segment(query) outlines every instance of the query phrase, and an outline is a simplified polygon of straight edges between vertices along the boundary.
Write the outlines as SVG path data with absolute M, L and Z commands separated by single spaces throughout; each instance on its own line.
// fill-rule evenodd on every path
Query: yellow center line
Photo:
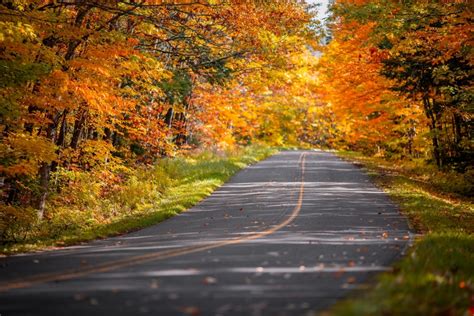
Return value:
M 72 279 L 91 274 L 105 272 L 143 263 L 151 261 L 164 259 L 208 250 L 224 246 L 236 244 L 264 237 L 273 233 L 281 229 L 293 221 L 299 214 L 302 208 L 305 182 L 304 181 L 306 153 L 302 153 L 298 163 L 301 168 L 301 179 L 297 203 L 290 215 L 283 221 L 278 224 L 256 234 L 240 237 L 202 246 L 192 246 L 171 250 L 130 257 L 89 267 L 85 267 L 78 270 L 71 270 L 60 273 L 49 273 L 4 283 L 0 283 L 0 292 L 4 292 L 15 289 L 30 287 L 38 284 L 56 281 L 62 281 Z

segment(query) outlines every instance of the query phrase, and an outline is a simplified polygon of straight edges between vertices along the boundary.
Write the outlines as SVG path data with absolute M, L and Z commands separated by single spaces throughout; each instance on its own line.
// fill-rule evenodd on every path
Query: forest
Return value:
M 325 27 L 315 17 L 316 7 L 301 1 L 165 1 L 13 0 L 0 3 L 0 141 L 0 243 L 5 244 L 40 238 L 54 238 L 65 232 L 108 224 L 154 209 L 153 203 L 180 179 L 188 178 L 199 163 L 221 159 L 225 156 L 266 155 L 264 146 L 350 150 L 394 161 L 419 162 L 460 182 L 453 192 L 471 196 L 474 188 L 472 6 L 468 1 L 390 1 L 338 0 L 331 7 L 331 16 Z
M 323 21 L 316 19 L 319 8 L 313 1 L 285 0 L 0 0 L 0 255 L 69 245 L 132 231 L 158 223 L 195 205 L 239 170 L 284 149 L 329 150 L 364 167 L 378 186 L 390 194 L 419 236 L 410 254 L 380 279 L 375 291 L 364 301 L 342 304 L 334 313 L 344 315 L 472 315 L 474 286 L 473 195 L 474 190 L 473 1 L 446 0 L 442 1 L 348 0 L 330 1 L 329 17 Z

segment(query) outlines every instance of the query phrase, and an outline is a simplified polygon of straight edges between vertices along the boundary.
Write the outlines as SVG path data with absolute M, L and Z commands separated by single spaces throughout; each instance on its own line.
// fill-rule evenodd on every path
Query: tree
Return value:
M 336 20 L 334 31 L 339 43 L 352 43 L 360 30 L 346 31 L 349 26 L 360 28 L 362 24 L 372 25 L 365 39 L 356 44 L 354 49 L 369 49 L 378 55 L 381 66 L 376 72 L 389 80 L 386 87 L 407 98 L 413 113 L 417 113 L 417 108 L 421 107 L 426 115 L 433 156 L 438 167 L 453 166 L 462 171 L 473 162 L 473 147 L 469 140 L 472 136 L 472 43 L 470 35 L 472 31 L 472 6 L 463 2 L 451 2 L 443 3 L 431 2 L 359 1 L 338 1 L 333 8 Z M 410 124 L 421 121 L 408 113 L 393 117 L 397 121 L 405 117 Z M 413 125 L 405 135 L 413 135 Z M 375 82 L 383 79 L 373 78 Z M 351 78 L 358 78 L 351 75 L 347 75 Z M 364 107 L 367 105 L 357 101 Z

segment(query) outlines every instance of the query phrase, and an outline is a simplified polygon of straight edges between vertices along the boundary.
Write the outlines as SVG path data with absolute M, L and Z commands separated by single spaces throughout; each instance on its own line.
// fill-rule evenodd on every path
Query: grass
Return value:
M 84 177 L 74 176 L 75 184 L 80 183 L 65 197 L 65 193 L 52 196 L 49 205 L 49 220 L 38 225 L 22 228 L 28 232 L 23 235 L 27 237 L 3 244 L 0 250 L 4 255 L 37 250 L 49 249 L 122 234 L 156 224 L 191 207 L 213 192 L 239 170 L 273 154 L 277 150 L 265 147 L 253 146 L 225 153 L 216 153 L 204 152 L 183 157 L 163 159 L 153 167 L 129 172 L 128 179 L 115 191 L 103 197 L 103 190 L 93 188 L 100 188 L 101 182 L 89 174 Z M 18 227 L 17 236 L 22 234 Z
M 472 315 L 474 302 L 474 206 L 470 197 L 463 196 L 461 192 L 469 192 L 470 179 L 457 179 L 455 186 L 450 186 L 446 179 L 452 179 L 454 174 L 444 174 L 440 172 L 426 172 L 428 167 L 420 166 L 416 169 L 413 163 L 403 164 L 396 164 L 375 158 L 368 158 L 354 152 L 339 152 L 341 157 L 354 161 L 364 167 L 372 177 L 375 183 L 386 191 L 400 206 L 401 210 L 409 219 L 413 227 L 419 234 L 408 256 L 395 264 L 393 272 L 381 274 L 372 289 L 340 303 L 326 313 L 332 315 Z

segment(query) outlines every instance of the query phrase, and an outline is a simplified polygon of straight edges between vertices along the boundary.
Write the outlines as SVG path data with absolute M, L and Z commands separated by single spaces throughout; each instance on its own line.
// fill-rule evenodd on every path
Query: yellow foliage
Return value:
M 36 33 L 32 25 L 18 21 L 19 22 L 0 21 L 0 43 L 6 41 L 21 41 L 26 39 L 31 40 L 37 37 Z
M 41 163 L 50 163 L 57 158 L 55 151 L 56 147 L 52 142 L 40 136 L 29 135 L 24 133 L 9 134 L 0 145 L 0 160 L 2 163 L 0 166 L 0 171 L 8 176 L 14 176 L 25 175 L 32 176 L 36 174 Z

